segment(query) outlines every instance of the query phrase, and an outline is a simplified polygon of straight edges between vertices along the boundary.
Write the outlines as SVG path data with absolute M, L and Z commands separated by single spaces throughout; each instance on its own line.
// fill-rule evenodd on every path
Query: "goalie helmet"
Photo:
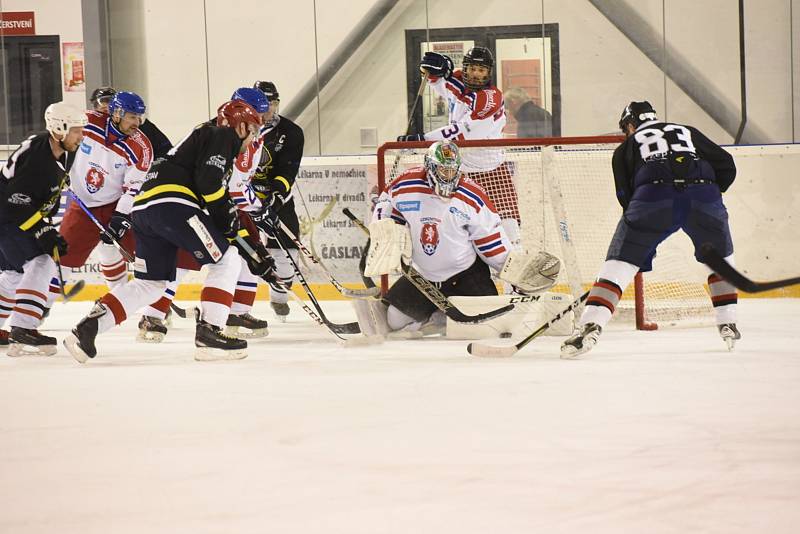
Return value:
M 244 101 L 236 99 L 237 100 L 231 100 L 221 105 L 218 109 L 217 122 L 217 126 L 227 126 L 236 129 L 242 123 L 255 126 L 256 128 L 260 126 L 262 122 L 261 117 L 253 107 Z
M 458 147 L 452 141 L 438 141 L 429 147 L 425 157 L 425 166 L 427 173 L 428 180 L 437 194 L 443 197 L 448 197 L 452 196 L 458 186 L 461 175 L 460 169 L 461 159 Z
M 269 102 L 265 93 L 255 88 L 241 87 L 235 91 L 231 97 L 231 100 L 240 100 L 246 102 L 251 106 L 259 113 L 267 113 L 270 107 Z
M 462 66 L 464 83 L 470 91 L 477 91 L 485 88 L 490 84 L 494 61 L 493 55 L 489 49 L 484 47 L 477 46 L 468 50 L 463 59 Z M 487 68 L 487 75 L 480 77 L 475 77 L 469 74 L 467 69 L 468 65 L 475 65 Z
M 48 105 L 45 111 L 44 117 L 46 128 L 55 138 L 56 135 L 64 137 L 72 127 L 84 127 L 87 123 L 87 118 L 85 112 L 74 107 L 62 101 Z
M 648 101 L 637 102 L 633 101 L 622 112 L 619 122 L 620 129 L 624 132 L 627 124 L 632 124 L 636 128 L 644 122 L 648 120 L 656 120 L 657 118 L 655 110 Z

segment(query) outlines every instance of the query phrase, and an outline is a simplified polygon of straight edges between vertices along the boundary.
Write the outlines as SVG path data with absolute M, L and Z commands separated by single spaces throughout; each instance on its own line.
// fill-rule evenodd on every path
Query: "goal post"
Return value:
M 590 287 L 605 259 L 607 249 L 622 212 L 616 197 L 611 161 L 614 150 L 624 138 L 620 136 L 598 136 L 525 139 L 507 139 L 456 141 L 461 150 L 464 174 L 483 186 L 495 205 L 510 238 L 529 250 L 546 250 L 562 259 L 562 270 L 556 285 L 557 290 L 577 296 Z M 714 316 L 706 287 L 706 271 L 693 259 L 693 247 L 688 237 L 678 232 L 659 246 L 652 272 L 640 273 L 621 298 L 614 323 L 631 323 L 639 329 L 648 330 L 663 326 L 685 326 L 709 324 Z M 378 187 L 381 191 L 404 171 L 422 164 L 427 149 L 429 142 L 391 142 L 380 146 L 377 156 Z

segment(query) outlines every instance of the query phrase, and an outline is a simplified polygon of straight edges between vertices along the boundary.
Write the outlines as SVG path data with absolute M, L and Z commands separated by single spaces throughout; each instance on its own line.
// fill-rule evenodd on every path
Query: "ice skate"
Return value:
M 729 351 L 733 351 L 735 344 L 737 340 L 741 339 L 741 335 L 734 323 L 728 323 L 726 324 L 717 325 L 720 335 L 725 342 Z
M 247 341 L 225 335 L 221 328 L 201 320 L 197 324 L 196 328 L 195 343 L 196 347 L 195 356 L 195 360 L 200 361 L 231 360 L 237 360 L 247 357 Z
M 276 318 L 279 322 L 286 322 L 287 318 L 289 314 L 290 310 L 288 303 L 274 302 L 271 301 L 270 304 L 273 310 L 274 314 Z
M 168 329 L 164 321 L 155 317 L 147 316 L 143 315 L 138 324 L 139 331 L 137 335 L 137 341 L 151 343 L 159 343 L 163 340 L 167 333 Z
M 86 363 L 90 358 L 94 358 L 97 353 L 95 345 L 95 340 L 98 334 L 99 324 L 99 318 L 109 312 L 105 306 L 98 302 L 94 306 L 87 316 L 79 322 L 67 337 L 63 341 L 64 346 L 79 363 Z
M 576 329 L 573 335 L 563 342 L 561 346 L 561 359 L 571 359 L 590 351 L 596 343 L 602 331 L 602 327 L 596 324 L 590 322 Z
M 0 347 L 7 347 L 9 344 L 9 332 L 3 329 L 0 329 Z
M 268 335 L 268 322 L 254 317 L 248 313 L 238 315 L 230 314 L 227 320 L 225 334 L 239 339 L 258 338 L 264 337 Z
M 7 352 L 8 356 L 14 357 L 27 356 L 51 356 L 57 353 L 57 340 L 53 337 L 43 335 L 35 329 L 27 329 L 19 327 L 11 327 L 9 335 L 9 346 Z

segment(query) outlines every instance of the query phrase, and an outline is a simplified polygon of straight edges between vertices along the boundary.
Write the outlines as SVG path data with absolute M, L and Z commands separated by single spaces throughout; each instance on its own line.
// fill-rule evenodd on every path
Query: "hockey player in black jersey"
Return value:
M 56 339 L 39 333 L 38 328 L 57 293 L 49 289 L 58 272 L 54 259 L 66 253 L 67 244 L 51 221 L 51 217 L 57 212 L 66 177 L 74 159 L 74 154 L 83 139 L 82 129 L 86 122 L 85 113 L 63 102 L 48 105 L 44 117 L 47 131 L 25 139 L 0 170 L 0 270 L 11 270 L 23 273 L 17 285 L 15 302 L 10 314 L 9 356 L 21 356 L 25 354 L 53 355 L 56 351 Z
M 179 248 L 189 251 L 201 265 L 209 265 L 201 296 L 201 312 L 196 329 L 196 360 L 239 359 L 246 357 L 247 342 L 223 334 L 241 264 L 238 252 L 229 243 L 242 234 L 235 206 L 227 192 L 227 179 L 236 157 L 258 132 L 262 119 L 251 106 L 240 100 L 225 102 L 219 109 L 216 125 L 205 124 L 197 128 L 179 144 L 168 158 L 160 160 L 153 165 L 133 205 L 132 216 L 136 239 L 135 279 L 102 297 L 65 340 L 64 345 L 81 364 L 96 356 L 95 337 L 119 323 L 143 306 L 159 298 L 170 280 L 175 280 L 177 252 Z M 259 242 L 252 242 L 250 246 L 261 253 L 259 261 L 246 256 L 254 273 L 268 278 L 275 267 Z
M 572 358 L 588 351 L 595 345 L 603 329 L 612 316 L 623 292 L 638 271 L 649 271 L 658 245 L 677 230 L 683 230 L 691 239 L 695 248 L 695 256 L 699 261 L 701 244 L 709 242 L 733 264 L 733 245 L 722 195 L 735 180 L 736 170 L 732 156 L 693 127 L 660 121 L 649 102 L 630 102 L 618 122 L 627 139 L 615 150 L 612 161 L 617 197 L 624 211 L 609 247 L 606 260 L 591 290 L 575 333 L 561 345 L 562 358 Z M 737 290 L 732 285 L 712 272 L 708 279 L 718 330 L 730 351 L 741 336 L 736 327 Z
M 263 128 L 264 144 L 258 169 L 250 183 L 263 205 L 268 206 L 265 216 L 273 219 L 273 223 L 279 220 L 285 224 L 295 236 L 299 237 L 299 223 L 295 208 L 292 188 L 299 170 L 304 148 L 304 136 L 302 128 L 287 118 L 278 114 L 280 99 L 275 83 L 268 81 L 258 81 L 253 85 L 266 95 L 270 104 L 270 116 Z M 280 248 L 274 236 L 270 236 L 266 246 L 276 261 L 276 271 L 283 285 L 289 288 L 294 277 L 294 267 Z M 284 287 L 271 283 L 270 296 L 270 303 L 277 318 L 284 322 L 289 312 L 288 296 Z M 277 230 L 281 246 L 297 259 L 297 247 L 282 230 Z

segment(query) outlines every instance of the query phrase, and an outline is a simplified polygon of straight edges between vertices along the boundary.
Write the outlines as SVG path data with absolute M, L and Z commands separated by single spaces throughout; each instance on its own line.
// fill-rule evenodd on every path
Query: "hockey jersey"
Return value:
M 262 204 L 252 187 L 251 182 L 253 175 L 256 171 L 260 160 L 263 148 L 263 135 L 260 135 L 253 141 L 246 148 L 236 159 L 233 166 L 228 186 L 230 196 L 238 210 L 246 212 L 258 212 L 262 210 Z
M 32 136 L 23 141 L 0 170 L 0 220 L 14 222 L 24 231 L 34 231 L 44 224 L 42 220 L 54 216 L 59 206 L 59 202 L 66 175 L 74 159 L 74 153 L 66 152 L 59 160 L 54 157 L 49 141 L 50 137 L 48 131 Z
M 458 187 L 452 197 L 444 198 L 435 193 L 428 182 L 425 169 L 420 167 L 404 172 L 380 195 L 373 216 L 373 220 L 392 218 L 396 223 L 408 225 L 412 241 L 412 264 L 427 279 L 434 282 L 441 282 L 470 267 L 475 261 L 477 255 L 492 268 L 499 271 L 512 247 L 493 204 L 485 192 L 477 183 L 462 177 Z
M 117 202 L 116 210 L 123 213 L 130 213 L 134 197 L 138 192 L 153 159 L 153 148 L 148 138 L 137 129 L 127 136 L 115 128 L 109 115 L 103 112 L 87 111 L 88 124 L 83 129 L 84 137 L 76 156 L 70 175 L 71 188 L 80 199 L 89 207 L 103 206 Z
M 449 109 L 449 125 L 425 133 L 425 140 L 440 140 L 445 139 L 455 141 L 475 139 L 500 139 L 507 120 L 502 93 L 499 89 L 493 86 L 474 92 L 468 89 L 464 83 L 462 71 L 458 70 L 449 76 L 443 78 L 429 77 L 429 84 L 434 92 L 447 100 Z M 499 149 L 466 150 L 462 155 L 462 167 L 465 172 L 479 172 L 492 170 L 503 162 L 503 152 Z

